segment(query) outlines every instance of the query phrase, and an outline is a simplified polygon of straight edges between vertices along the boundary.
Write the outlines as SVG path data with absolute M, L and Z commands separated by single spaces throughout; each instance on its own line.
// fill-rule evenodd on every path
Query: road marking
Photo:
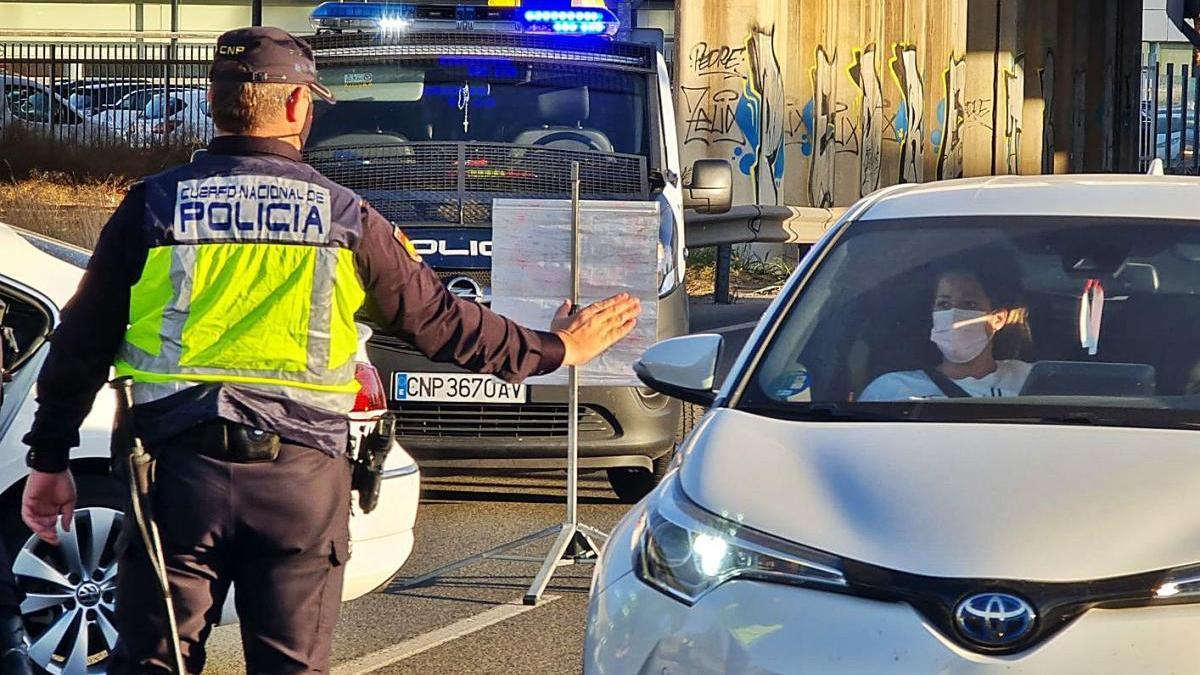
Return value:
M 710 333 L 723 334 L 736 332 L 753 328 L 757 326 L 759 322 L 756 320 L 724 327 L 699 331 L 702 333 Z
M 358 675 L 375 671 L 439 646 L 461 638 L 559 599 L 562 596 L 546 595 L 537 606 L 525 606 L 519 597 L 505 604 L 499 605 L 479 614 L 465 618 L 454 623 L 336 666 L 331 671 L 331 675 Z

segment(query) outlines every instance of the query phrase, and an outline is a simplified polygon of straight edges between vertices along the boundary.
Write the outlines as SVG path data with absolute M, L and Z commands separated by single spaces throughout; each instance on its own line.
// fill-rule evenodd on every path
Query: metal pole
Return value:
M 732 246 L 728 244 L 721 244 L 717 246 L 714 291 L 714 301 L 718 304 L 732 304 L 731 287 Z
M 567 515 L 568 524 L 578 525 L 577 504 L 578 480 L 578 437 L 579 393 L 578 370 L 576 366 L 570 366 L 568 376 L 569 396 L 568 415 L 568 470 Z M 571 302 L 572 312 L 578 307 L 580 300 L 580 167 L 579 161 L 573 161 L 571 170 L 572 190 L 571 244 L 572 250 L 571 265 L 572 277 Z
M 171 32 L 175 33 L 179 32 L 179 18 L 180 0 L 171 0 L 170 19 L 171 17 Z
M 252 0 L 252 15 L 251 24 L 254 26 L 261 26 L 263 19 L 263 4 L 262 0 Z

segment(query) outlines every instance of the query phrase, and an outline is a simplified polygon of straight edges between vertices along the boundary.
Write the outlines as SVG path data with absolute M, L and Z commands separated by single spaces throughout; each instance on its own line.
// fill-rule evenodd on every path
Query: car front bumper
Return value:
M 1200 623 L 1200 604 L 1089 611 L 1067 627 L 1022 653 L 1000 657 L 986 656 L 962 648 L 929 624 L 909 605 L 760 582 L 735 580 L 721 585 L 690 607 L 643 583 L 632 570 L 631 546 L 640 507 L 616 528 L 597 567 L 589 610 L 583 668 L 587 675 L 718 673 L 824 673 L 1138 673 L 1194 672 L 1200 660 L 1200 642 L 1194 638 Z

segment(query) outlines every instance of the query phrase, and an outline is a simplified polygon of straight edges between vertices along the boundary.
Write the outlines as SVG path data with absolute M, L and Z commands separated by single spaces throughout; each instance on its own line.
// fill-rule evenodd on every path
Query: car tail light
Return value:
M 383 411 L 387 409 L 386 394 L 380 377 L 376 368 L 371 363 L 356 363 L 355 378 L 360 385 L 352 412 Z

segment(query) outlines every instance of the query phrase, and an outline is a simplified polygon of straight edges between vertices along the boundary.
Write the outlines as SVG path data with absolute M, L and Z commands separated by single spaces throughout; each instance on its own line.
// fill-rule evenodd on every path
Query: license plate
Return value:
M 507 403 L 526 403 L 528 396 L 527 386 L 521 384 L 510 384 L 489 375 L 430 373 L 398 373 L 393 374 L 393 400 L 403 402 Z

